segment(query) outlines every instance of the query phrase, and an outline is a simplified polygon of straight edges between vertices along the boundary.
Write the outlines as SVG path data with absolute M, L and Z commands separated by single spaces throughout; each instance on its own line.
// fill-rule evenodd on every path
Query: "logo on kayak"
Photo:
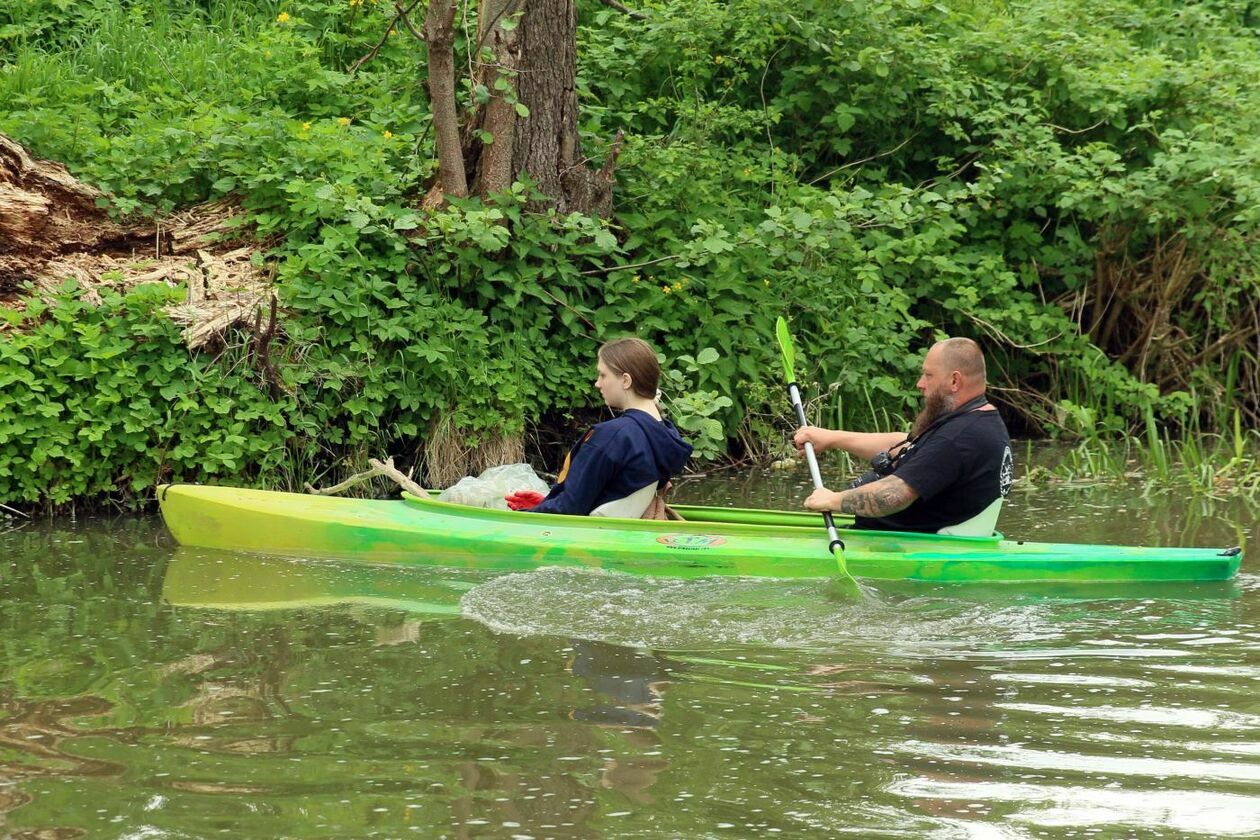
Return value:
M 720 536 L 685 534 L 667 534 L 658 537 L 655 541 L 670 548 L 689 550 L 695 550 L 706 549 L 726 544 L 726 539 Z

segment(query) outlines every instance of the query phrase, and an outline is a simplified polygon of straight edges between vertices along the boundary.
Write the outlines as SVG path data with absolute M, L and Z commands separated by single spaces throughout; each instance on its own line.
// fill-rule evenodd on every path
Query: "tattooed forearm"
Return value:
M 905 509 L 918 497 L 915 491 L 901 479 L 895 476 L 887 476 L 874 482 L 843 492 L 840 499 L 840 512 L 849 513 L 867 517 L 887 516 Z

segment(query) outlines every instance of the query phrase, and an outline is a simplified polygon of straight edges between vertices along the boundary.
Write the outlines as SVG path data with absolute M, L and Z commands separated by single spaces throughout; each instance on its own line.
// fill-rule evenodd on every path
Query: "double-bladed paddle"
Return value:
M 776 324 L 776 334 L 781 351 L 789 397 L 791 401 L 801 428 L 807 427 L 808 423 L 794 373 L 795 352 L 786 321 L 783 317 L 778 317 Z M 825 523 L 829 539 L 829 549 L 836 559 L 838 569 L 841 578 L 840 582 L 847 593 L 856 596 L 860 595 L 860 591 L 855 580 L 848 571 L 844 555 L 845 544 L 839 537 L 831 511 L 824 511 L 822 515 Z M 804 449 L 815 490 L 824 488 L 817 460 L 812 443 L 806 441 Z

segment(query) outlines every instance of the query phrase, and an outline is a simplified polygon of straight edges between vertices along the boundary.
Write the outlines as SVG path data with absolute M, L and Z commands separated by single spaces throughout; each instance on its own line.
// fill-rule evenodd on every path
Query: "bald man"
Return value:
M 968 525 L 983 520 L 987 510 L 996 515 L 995 502 L 1005 497 L 1013 481 L 1013 460 L 1007 430 L 997 411 L 987 402 L 985 361 L 980 347 L 969 338 L 948 338 L 933 345 L 926 354 L 917 386 L 925 402 L 907 437 L 899 433 L 864 433 L 805 426 L 793 438 L 799 452 L 808 441 L 817 452 L 839 448 L 858 458 L 872 461 L 875 469 L 856 480 L 847 490 L 836 492 L 823 488 L 816 490 L 803 503 L 808 510 L 854 513 L 857 528 L 925 532 L 935 532 L 962 527 L 957 533 L 966 533 Z

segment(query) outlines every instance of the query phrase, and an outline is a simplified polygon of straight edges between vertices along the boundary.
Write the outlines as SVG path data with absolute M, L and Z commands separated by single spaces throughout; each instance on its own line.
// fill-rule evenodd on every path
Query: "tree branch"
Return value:
M 267 327 L 262 329 L 262 307 L 256 310 L 254 329 L 254 353 L 259 365 L 263 379 L 268 389 L 269 395 L 274 402 L 283 393 L 290 393 L 289 389 L 271 359 L 270 354 L 270 343 L 276 334 L 277 323 L 278 298 L 273 292 L 270 297 L 270 311 Z
M 868 157 L 860 160 L 851 162 L 835 168 L 807 182 L 808 185 L 812 186 L 831 177 L 841 171 L 845 169 L 857 166 L 897 152 L 917 136 L 918 132 L 915 132 L 894 148 Z
M 595 276 L 604 274 L 608 274 L 619 271 L 631 270 L 645 267 L 660 263 L 673 261 L 681 258 L 685 255 L 679 254 L 675 254 L 638 263 L 633 264 L 617 265 L 610 266 L 579 272 L 580 276 Z
M 599 0 L 602 4 L 638 20 L 646 20 L 649 16 L 643 12 L 629 9 L 617 0 Z
M 405 21 L 407 12 L 415 8 L 423 0 L 415 0 L 404 10 L 399 3 L 395 3 L 397 13 L 387 26 L 379 41 L 365 54 L 355 61 L 347 70 L 348 74 L 354 75 L 361 66 L 376 57 L 394 29 L 401 19 Z
M 396 20 L 400 20 L 412 35 L 423 42 L 425 36 L 416 29 L 409 19 L 408 14 L 420 0 L 416 0 L 411 7 L 404 8 L 401 3 L 395 1 L 394 6 L 396 10 Z
M 622 147 L 624 136 L 624 132 L 619 129 L 615 135 L 612 143 L 604 163 L 599 173 L 600 177 L 607 181 L 611 181 L 613 172 Z

